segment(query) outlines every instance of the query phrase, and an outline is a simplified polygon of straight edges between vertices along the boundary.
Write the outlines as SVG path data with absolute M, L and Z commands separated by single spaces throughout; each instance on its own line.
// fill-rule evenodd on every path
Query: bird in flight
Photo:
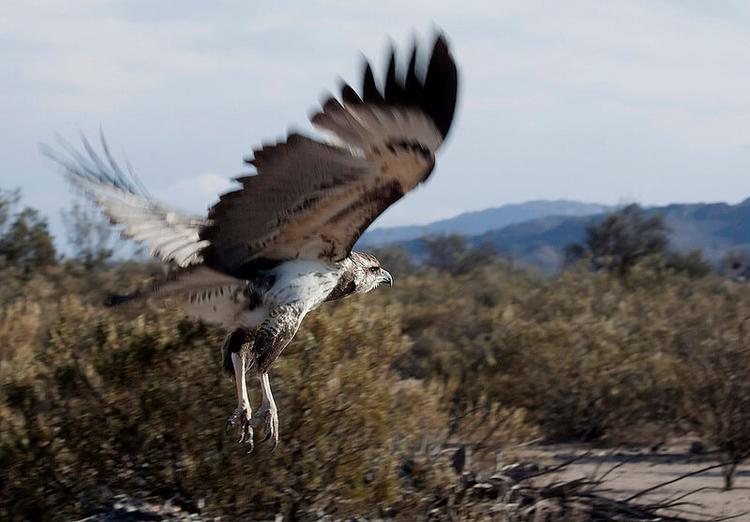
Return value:
M 151 254 L 174 267 L 169 277 L 144 289 L 109 299 L 112 305 L 149 297 L 174 298 L 189 315 L 222 326 L 229 332 L 223 347 L 223 365 L 235 377 L 238 405 L 225 426 L 239 429 L 241 442 L 253 450 L 255 429 L 261 428 L 274 449 L 279 441 L 278 411 L 271 390 L 269 372 L 276 359 L 294 337 L 305 315 L 325 302 L 371 291 L 385 282 L 392 286 L 392 277 L 372 255 L 351 250 L 366 228 L 386 209 L 429 177 L 435 164 L 435 154 L 447 136 L 453 120 L 458 88 L 457 68 L 444 35 L 438 33 L 424 63 L 415 44 L 406 67 L 398 67 L 393 50 L 381 86 L 376 81 L 369 63 L 365 62 L 361 92 L 344 83 L 339 100 L 331 96 L 310 119 L 322 140 L 292 133 L 283 142 L 258 148 L 246 162 L 256 168 L 253 174 L 237 178 L 240 187 L 222 195 L 203 218 L 174 210 L 150 197 L 129 169 L 123 170 L 113 158 L 102 136 L 102 153 L 98 153 L 84 137 L 82 152 L 63 142 L 64 153 L 46 147 L 45 153 L 61 164 L 68 180 L 97 203 L 114 223 L 124 225 L 123 236 L 148 244 Z M 254 414 L 248 396 L 247 375 L 258 378 L 263 399 Z

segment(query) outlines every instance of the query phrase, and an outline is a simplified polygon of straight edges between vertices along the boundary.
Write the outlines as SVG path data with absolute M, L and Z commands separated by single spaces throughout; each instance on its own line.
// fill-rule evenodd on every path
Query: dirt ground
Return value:
M 526 461 L 534 461 L 549 465 L 558 465 L 577 457 L 581 457 L 555 475 L 557 479 L 568 480 L 590 476 L 601 476 L 609 471 L 606 477 L 604 486 L 612 496 L 623 499 L 649 488 L 718 463 L 716 456 L 709 454 L 694 454 L 689 450 L 693 440 L 683 439 L 666 444 L 658 448 L 632 448 L 600 449 L 577 445 L 555 445 L 530 447 L 519 451 L 515 456 Z M 698 519 L 713 516 L 723 517 L 741 515 L 732 520 L 750 521 L 750 464 L 746 463 L 738 468 L 733 490 L 723 492 L 723 480 L 720 469 L 709 470 L 667 485 L 650 494 L 642 495 L 641 500 L 652 501 L 674 498 L 693 492 L 684 498 L 681 515 L 687 517 L 691 515 Z

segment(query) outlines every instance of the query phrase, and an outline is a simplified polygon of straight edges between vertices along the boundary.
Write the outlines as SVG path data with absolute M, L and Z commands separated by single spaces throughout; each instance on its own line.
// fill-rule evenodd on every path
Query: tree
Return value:
M 637 204 L 631 204 L 618 211 L 611 213 L 599 224 L 590 225 L 587 229 L 585 247 L 576 244 L 568 245 L 565 249 L 566 261 L 570 262 L 587 254 L 591 256 L 593 269 L 610 271 L 622 277 L 626 277 L 632 267 L 645 257 L 656 254 L 664 255 L 667 245 L 666 228 L 660 215 L 647 216 L 643 209 Z
M 20 195 L 18 191 L 0 191 L 0 259 L 3 265 L 15 267 L 25 274 L 29 274 L 34 270 L 56 263 L 56 253 L 52 238 L 48 230 L 47 221 L 34 208 L 26 207 L 19 211 L 14 211 L 20 201 Z
M 474 248 L 469 246 L 465 237 L 458 235 L 443 235 L 424 238 L 424 242 L 428 252 L 427 264 L 443 271 L 456 275 L 467 273 L 479 266 L 488 262 L 497 256 L 497 252 L 492 244 L 486 243 Z
M 0 236 L 4 236 L 7 231 L 8 226 L 13 213 L 13 209 L 16 207 L 20 200 L 20 193 L 18 189 L 9 191 L 0 190 Z
M 63 222 L 66 228 L 69 243 L 73 249 L 74 257 L 82 262 L 88 270 L 103 268 L 115 252 L 116 242 L 111 225 L 96 210 L 76 202 L 70 210 L 63 211 L 62 216 Z

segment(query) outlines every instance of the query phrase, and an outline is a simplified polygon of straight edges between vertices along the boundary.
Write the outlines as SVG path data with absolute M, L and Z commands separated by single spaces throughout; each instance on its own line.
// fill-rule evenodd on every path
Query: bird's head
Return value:
M 382 268 L 379 261 L 373 255 L 356 252 L 352 252 L 349 258 L 351 260 L 354 286 L 356 293 L 367 293 L 384 283 L 392 287 L 393 281 L 391 274 Z

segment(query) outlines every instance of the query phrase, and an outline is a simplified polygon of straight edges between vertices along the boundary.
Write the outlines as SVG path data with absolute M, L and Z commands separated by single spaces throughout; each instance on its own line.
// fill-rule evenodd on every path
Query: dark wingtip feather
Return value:
M 345 104 L 351 105 L 355 105 L 362 104 L 362 100 L 353 88 L 347 84 L 342 85 L 342 99 Z
M 395 50 L 392 46 L 386 75 L 386 79 L 384 87 L 384 98 L 386 103 L 398 105 L 404 104 L 404 89 L 396 77 L 396 63 Z
M 410 104 L 419 104 L 419 93 L 422 87 L 422 85 L 417 76 L 416 72 L 417 50 L 418 50 L 416 42 L 415 42 L 412 48 L 409 64 L 406 71 L 404 81 L 404 91 L 405 103 Z
M 424 83 L 424 96 L 423 105 L 425 110 L 433 120 L 443 136 L 447 136 L 452 123 L 457 99 L 458 83 L 458 73 L 456 64 L 450 52 L 446 38 L 442 33 L 438 33 L 429 63 Z
M 427 64 L 424 81 L 420 81 L 417 70 L 417 44 L 414 44 L 408 65 L 401 78 L 397 73 L 395 51 L 392 47 L 382 90 L 378 88 L 370 63 L 365 60 L 362 84 L 362 100 L 366 103 L 408 106 L 418 107 L 432 119 L 444 139 L 450 130 L 456 106 L 458 87 L 458 72 L 446 38 L 442 32 L 438 32 Z M 345 85 L 341 94 L 345 103 L 352 103 L 348 99 L 359 99 L 349 85 Z
M 363 77 L 363 94 L 362 98 L 365 103 L 383 103 L 384 101 L 383 97 L 378 88 L 375 82 L 373 73 L 370 64 L 366 60 L 365 65 L 365 69 Z

